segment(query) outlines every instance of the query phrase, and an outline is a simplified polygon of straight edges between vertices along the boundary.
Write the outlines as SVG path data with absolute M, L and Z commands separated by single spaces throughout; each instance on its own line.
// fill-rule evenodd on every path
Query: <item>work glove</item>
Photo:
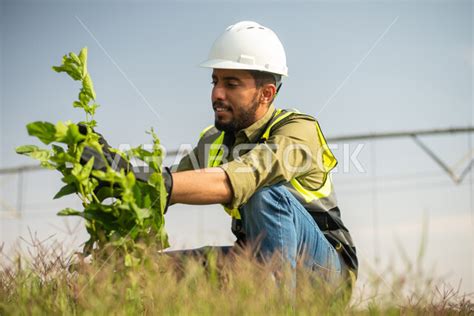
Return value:
M 132 166 L 128 161 L 118 154 L 110 151 L 111 147 L 102 135 L 93 130 L 93 132 L 100 136 L 98 141 L 102 146 L 103 155 L 113 170 L 118 171 L 124 169 L 126 173 L 132 172 L 138 181 L 147 182 L 154 171 L 153 169 L 147 166 Z M 84 149 L 79 162 L 84 166 L 93 156 L 94 158 L 93 170 L 106 171 L 106 164 L 98 151 L 91 147 L 87 146 Z M 164 213 L 166 213 L 168 208 L 173 187 L 173 178 L 169 167 L 162 167 L 162 176 L 167 195 L 167 199 Z M 84 135 L 87 135 L 87 127 L 82 124 L 78 124 L 79 132 Z M 99 185 L 96 190 L 108 185 L 108 183 L 104 183 L 104 181 L 99 181 Z
M 124 168 L 127 173 L 132 167 L 130 163 L 129 163 L 119 155 L 115 153 L 110 151 L 111 147 L 102 135 L 92 130 L 95 134 L 99 135 L 99 144 L 102 145 L 102 150 L 107 162 L 114 170 L 119 171 Z M 94 156 L 94 162 L 93 169 L 96 170 L 106 171 L 106 163 L 104 162 L 100 153 L 93 148 L 86 146 L 83 151 L 80 161 L 81 164 L 84 165 Z M 82 124 L 78 124 L 79 132 L 83 135 L 87 135 L 87 127 Z

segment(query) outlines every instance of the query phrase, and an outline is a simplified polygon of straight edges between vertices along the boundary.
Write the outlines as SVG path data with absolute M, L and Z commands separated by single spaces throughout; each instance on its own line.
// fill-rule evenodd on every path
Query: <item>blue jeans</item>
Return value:
M 328 241 L 309 213 L 301 204 L 282 184 L 269 187 L 265 187 L 256 192 L 241 209 L 242 224 L 246 233 L 247 240 L 259 242 L 259 254 L 264 257 L 270 256 L 277 252 L 283 255 L 282 259 L 295 268 L 298 261 L 318 274 L 322 279 L 335 285 L 341 282 L 343 275 L 343 265 L 342 258 Z
M 306 267 L 312 270 L 324 280 L 332 285 L 337 286 L 342 282 L 344 264 L 342 259 L 334 248 L 327 240 L 309 213 L 282 184 L 259 189 L 240 210 L 243 226 L 246 233 L 247 242 L 259 243 L 258 253 L 262 257 L 269 257 L 277 252 L 282 254 L 282 261 L 288 263 L 295 269 L 298 261 Z M 208 250 L 210 246 L 193 250 L 189 252 L 197 253 Z M 231 247 L 216 247 L 224 253 L 228 253 Z M 176 254 L 182 254 L 187 252 L 172 252 Z

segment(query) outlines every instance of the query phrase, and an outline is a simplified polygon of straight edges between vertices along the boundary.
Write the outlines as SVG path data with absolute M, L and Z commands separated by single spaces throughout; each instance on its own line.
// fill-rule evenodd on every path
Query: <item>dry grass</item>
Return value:
M 224 257 L 212 252 L 201 257 L 174 258 L 149 249 L 145 250 L 147 259 L 137 267 L 127 268 L 113 255 L 105 262 L 89 262 L 76 255 L 65 252 L 60 244 L 46 245 L 32 237 L 27 253 L 10 258 L 0 249 L 2 266 L 0 273 L 0 315 L 30 314 L 89 314 L 93 315 L 112 314 L 219 315 L 261 315 L 265 314 L 336 315 L 474 315 L 472 297 L 460 294 L 458 290 L 428 279 L 414 281 L 412 277 L 416 268 L 401 274 L 392 273 L 392 277 L 382 280 L 376 273 L 368 284 L 354 294 L 350 304 L 346 304 L 343 299 L 335 299 L 333 292 L 324 290 L 322 285 L 307 271 L 299 268 L 296 293 L 292 290 L 290 270 L 278 267 L 275 259 L 262 263 L 255 260 L 250 249 L 244 249 L 235 255 Z M 381 284 L 390 279 L 389 291 L 383 291 Z M 384 275 L 390 275 L 390 268 Z

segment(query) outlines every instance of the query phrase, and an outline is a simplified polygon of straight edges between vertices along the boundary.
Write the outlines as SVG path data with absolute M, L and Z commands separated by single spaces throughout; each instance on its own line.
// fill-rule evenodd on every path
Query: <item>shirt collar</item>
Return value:
M 270 120 L 273 116 L 275 109 L 274 105 L 272 103 L 263 117 L 248 127 L 237 132 L 236 134 L 236 138 L 245 137 L 247 141 L 256 141 L 256 139 L 255 138 L 259 136 L 262 132 L 262 130 Z

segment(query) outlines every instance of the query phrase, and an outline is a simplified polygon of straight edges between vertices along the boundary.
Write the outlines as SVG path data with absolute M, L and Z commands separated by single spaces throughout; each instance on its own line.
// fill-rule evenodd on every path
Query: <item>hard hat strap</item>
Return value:
M 279 92 L 282 85 L 282 82 L 278 82 L 277 85 L 277 89 L 275 95 L 275 96 L 278 95 Z

